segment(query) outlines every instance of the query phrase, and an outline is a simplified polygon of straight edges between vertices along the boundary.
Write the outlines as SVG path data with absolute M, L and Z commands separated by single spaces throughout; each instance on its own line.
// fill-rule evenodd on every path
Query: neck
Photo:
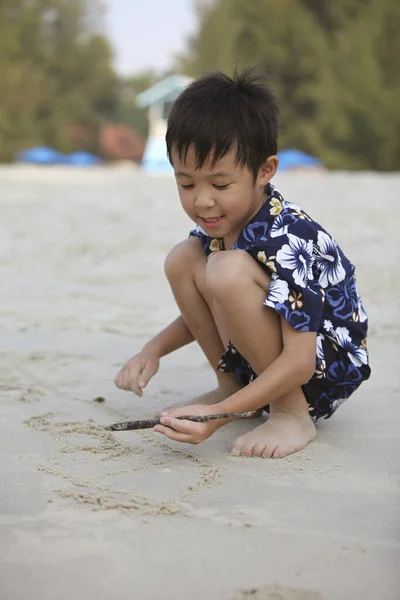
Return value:
M 260 210 L 267 200 L 268 196 L 264 188 L 262 193 L 257 201 L 255 209 L 251 213 L 247 219 L 242 223 L 240 229 L 237 231 L 233 231 L 223 238 L 224 246 L 226 250 L 230 250 L 233 246 L 244 227 L 246 227 Z

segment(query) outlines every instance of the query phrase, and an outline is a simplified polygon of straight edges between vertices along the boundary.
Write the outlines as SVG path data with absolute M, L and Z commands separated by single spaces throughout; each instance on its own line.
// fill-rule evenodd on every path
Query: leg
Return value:
M 167 257 L 165 264 L 165 271 L 177 304 L 187 325 L 202 349 L 216 375 L 219 388 L 190 401 L 188 404 L 214 404 L 224 399 L 238 390 L 240 386 L 233 374 L 218 371 L 217 366 L 224 349 L 224 344 L 221 339 L 221 335 L 216 326 L 213 315 L 209 307 L 210 299 L 206 289 L 205 281 L 206 259 L 200 240 L 193 237 L 175 246 Z
M 263 305 L 270 283 L 270 278 L 260 265 L 246 252 L 236 250 L 219 253 L 211 258 L 206 268 L 206 279 L 207 287 L 213 298 L 213 309 L 217 325 L 230 333 L 230 338 L 239 351 L 246 359 L 257 374 L 261 373 L 278 357 L 282 350 L 282 335 L 279 315 L 273 310 Z M 233 453 L 237 455 L 271 457 L 281 457 L 301 449 L 315 437 L 315 428 L 309 416 L 308 404 L 300 387 L 284 397 L 278 399 L 270 405 L 270 416 L 268 421 L 252 432 L 238 439 L 234 444 Z

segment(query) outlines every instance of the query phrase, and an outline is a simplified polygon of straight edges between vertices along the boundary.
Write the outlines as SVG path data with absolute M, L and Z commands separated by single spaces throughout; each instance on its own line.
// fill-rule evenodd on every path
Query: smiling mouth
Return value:
M 200 217 L 203 222 L 208 223 L 215 223 L 219 221 L 222 217 L 204 218 Z

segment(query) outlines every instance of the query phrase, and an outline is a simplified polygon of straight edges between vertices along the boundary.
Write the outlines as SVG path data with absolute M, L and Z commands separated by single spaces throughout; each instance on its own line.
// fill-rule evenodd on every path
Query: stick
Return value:
M 152 419 L 147 419 L 132 421 L 120 422 L 105 426 L 105 429 L 109 431 L 120 431 L 144 429 L 152 428 L 156 425 L 160 424 L 160 418 L 150 418 Z M 256 411 L 250 411 L 252 412 L 236 413 L 224 413 L 208 415 L 193 415 L 174 417 L 180 420 L 186 420 L 194 422 L 204 422 L 212 420 L 230 418 L 248 418 L 254 416 Z

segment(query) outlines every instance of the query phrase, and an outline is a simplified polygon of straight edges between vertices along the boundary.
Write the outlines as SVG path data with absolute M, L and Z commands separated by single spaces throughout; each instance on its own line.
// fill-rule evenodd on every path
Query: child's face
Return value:
M 196 160 L 194 148 L 190 147 L 186 157 L 186 162 L 181 161 L 176 151 L 172 150 L 172 160 L 180 198 L 182 206 L 189 217 L 212 237 L 224 238 L 226 243 L 231 246 L 235 241 L 243 228 L 259 210 L 265 200 L 264 187 L 272 178 L 276 171 L 278 161 L 275 156 L 270 156 L 261 168 L 255 182 L 252 172 L 246 167 L 236 164 L 236 153 L 234 149 L 228 153 L 212 167 L 210 161 L 206 162 L 201 169 L 196 169 Z

